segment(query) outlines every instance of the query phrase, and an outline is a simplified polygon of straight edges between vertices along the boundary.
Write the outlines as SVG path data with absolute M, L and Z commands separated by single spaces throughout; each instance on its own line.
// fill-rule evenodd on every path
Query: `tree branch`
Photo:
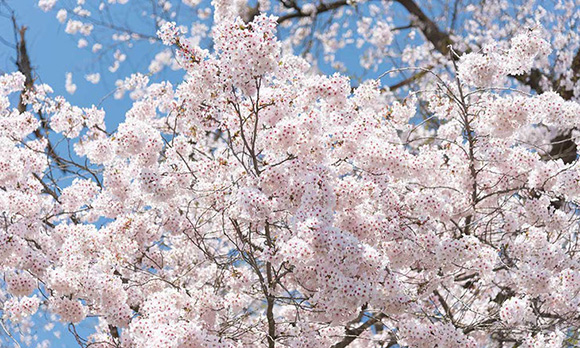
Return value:
M 342 348 L 346 347 L 355 340 L 366 330 L 377 323 L 379 323 L 382 319 L 387 317 L 385 313 L 380 313 L 375 316 L 370 318 L 358 327 L 353 329 L 347 328 L 346 331 L 346 335 L 343 340 L 335 344 L 330 348 Z M 390 346 L 390 344 L 386 346 Z
M 448 34 L 440 30 L 437 26 L 419 7 L 413 0 L 394 0 L 403 6 L 408 12 L 416 17 L 416 20 L 411 23 L 415 24 L 419 28 L 427 40 L 432 43 L 437 50 L 444 55 L 449 54 L 449 47 L 453 42 Z
M 347 0 L 341 0 L 328 4 L 320 3 L 316 8 L 316 13 L 313 14 L 316 15 L 333 10 L 337 9 L 348 4 Z M 305 13 L 300 9 L 296 5 L 297 11 L 286 15 L 281 16 L 277 19 L 279 24 L 291 19 L 297 18 L 308 17 L 312 15 L 309 13 Z
M 576 84 L 580 79 L 580 50 L 579 48 L 573 59 L 571 64 L 570 69 L 572 73 L 572 77 L 571 79 L 574 84 Z M 573 90 L 565 90 L 560 93 L 563 98 L 567 100 L 571 100 L 574 95 L 573 94 Z
M 27 106 L 24 100 L 26 92 L 32 90 L 34 87 L 34 80 L 32 72 L 33 71 L 26 44 L 25 35 L 27 29 L 25 26 L 19 27 L 13 13 L 12 18 L 15 33 L 18 33 L 16 45 L 17 53 L 16 66 L 17 64 L 18 69 L 25 77 L 25 89 L 21 92 L 19 102 L 17 109 L 21 113 L 26 112 Z M 47 142 L 46 150 L 49 157 L 52 158 L 61 170 L 66 171 L 68 166 L 56 152 L 50 140 L 46 136 Z M 39 139 L 45 138 L 41 131 L 42 128 L 46 132 L 48 129 L 48 120 L 43 115 L 41 111 L 38 111 L 38 115 L 41 123 L 40 127 L 34 131 L 35 137 Z

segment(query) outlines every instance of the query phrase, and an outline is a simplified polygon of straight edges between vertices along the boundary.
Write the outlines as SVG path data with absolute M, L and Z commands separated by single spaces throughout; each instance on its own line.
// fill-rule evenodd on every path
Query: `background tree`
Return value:
M 541 36 L 553 43 L 556 51 L 537 62 L 529 73 L 514 75 L 508 85 L 539 94 L 554 89 L 566 100 L 577 100 L 579 93 L 577 84 L 580 74 L 580 40 L 577 29 L 578 3 L 573 1 L 503 1 L 435 0 L 418 2 L 411 0 L 361 0 L 311 1 L 287 0 L 235 1 L 215 2 L 215 9 L 206 1 L 155 0 L 134 2 L 128 1 L 47 1 L 39 1 L 41 8 L 54 12 L 65 27 L 66 32 L 79 38 L 79 47 L 92 50 L 99 56 L 98 63 L 108 62 L 106 68 L 101 66 L 98 72 L 86 75 L 91 81 L 112 73 L 118 87 L 123 79 L 118 79 L 117 71 L 135 47 L 154 44 L 146 70 L 141 59 L 137 64 L 150 73 L 157 74 L 168 68 L 179 69 L 169 48 L 163 48 L 155 34 L 160 25 L 168 21 L 177 21 L 181 30 L 188 33 L 189 39 L 208 47 L 212 45 L 209 34 L 214 18 L 240 16 L 247 22 L 260 12 L 278 15 L 279 33 L 284 49 L 300 55 L 327 75 L 337 71 L 347 74 L 356 85 L 385 71 L 402 68 L 390 76 L 388 89 L 401 99 L 409 89 L 424 89 L 429 82 L 425 78 L 425 70 L 406 69 L 410 67 L 426 69 L 441 74 L 453 73 L 452 60 L 463 53 L 476 52 L 495 42 L 506 42 L 523 29 L 542 31 Z M 575 160 L 577 151 L 572 137 L 575 129 L 560 130 L 545 129 L 545 147 L 552 158 L 562 158 L 567 164 Z M 452 44 L 455 54 L 449 51 Z M 124 72 L 131 74 L 135 69 Z

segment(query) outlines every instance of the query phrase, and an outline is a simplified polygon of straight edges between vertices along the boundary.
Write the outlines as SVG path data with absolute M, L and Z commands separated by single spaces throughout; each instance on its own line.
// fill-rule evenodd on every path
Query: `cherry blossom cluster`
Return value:
M 537 56 L 544 57 L 550 54 L 551 50 L 550 45 L 545 39 L 540 36 L 538 28 L 534 30 L 529 30 L 514 37 L 510 42 L 510 47 L 507 51 L 503 51 L 497 46 L 490 45 L 484 48 L 482 53 L 470 53 L 461 57 L 461 62 L 459 72 L 459 76 L 467 83 L 473 86 L 480 87 L 486 87 L 493 86 L 501 82 L 503 77 L 509 74 L 514 75 L 519 75 L 530 72 Z

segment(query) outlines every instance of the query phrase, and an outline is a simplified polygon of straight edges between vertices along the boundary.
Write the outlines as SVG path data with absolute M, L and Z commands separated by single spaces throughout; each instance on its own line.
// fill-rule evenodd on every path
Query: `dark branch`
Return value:
M 346 329 L 346 335 L 343 340 L 335 344 L 330 348 L 342 348 L 346 347 L 355 340 L 366 330 L 377 323 L 387 316 L 383 313 L 381 313 L 371 318 L 370 318 L 358 327 L 353 329 L 349 328 Z M 390 346 L 392 344 L 388 343 L 390 344 L 386 346 Z
M 448 33 L 441 31 L 437 26 L 419 7 L 413 0 L 394 0 L 401 4 L 408 12 L 417 18 L 412 23 L 419 28 L 427 40 L 432 43 L 437 50 L 444 55 L 449 54 L 449 46 L 453 43 Z
M 572 73 L 572 75 L 571 79 L 574 84 L 578 83 L 579 80 L 580 82 L 580 48 L 576 53 L 572 61 L 570 69 Z M 560 93 L 563 98 L 567 100 L 571 100 L 573 96 L 573 90 L 565 90 Z
M 16 45 L 17 51 L 17 55 L 16 64 L 19 70 L 25 77 L 25 87 L 20 96 L 18 107 L 18 111 L 21 113 L 25 112 L 27 108 L 24 98 L 26 92 L 32 90 L 34 86 L 33 70 L 27 49 L 25 35 L 27 29 L 25 26 L 19 27 L 13 14 L 12 19 L 15 33 L 18 33 Z M 53 159 L 61 170 L 66 171 L 68 166 L 65 162 L 56 152 L 47 135 L 47 146 L 46 148 L 48 156 Z M 48 121 L 43 115 L 41 111 L 38 111 L 38 115 L 41 123 L 40 127 L 34 131 L 35 137 L 39 139 L 45 138 L 45 137 L 40 130 L 48 131 Z
M 542 87 L 541 87 L 540 83 L 542 79 L 543 75 L 538 69 L 532 69 L 530 73 L 519 75 L 512 76 L 517 80 L 522 83 L 529 86 L 531 88 L 538 94 L 540 94 L 544 92 Z
M 408 78 L 401 81 L 390 86 L 389 87 L 389 91 L 394 91 L 398 89 L 411 84 L 416 81 L 420 80 L 421 78 L 427 74 L 429 68 L 426 69 L 428 70 L 423 70 L 413 75 Z
M 321 3 L 317 6 L 315 15 L 316 15 L 333 10 L 337 9 L 348 4 L 346 0 L 342 0 L 327 4 Z M 307 17 L 311 15 L 310 13 L 304 13 L 298 6 L 292 6 L 297 9 L 296 12 L 281 16 L 278 19 L 278 23 L 282 23 L 288 20 L 295 18 Z

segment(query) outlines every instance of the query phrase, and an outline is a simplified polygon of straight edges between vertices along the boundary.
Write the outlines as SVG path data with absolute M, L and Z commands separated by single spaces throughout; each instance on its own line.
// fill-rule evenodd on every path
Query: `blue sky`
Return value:
M 17 23 L 28 28 L 26 34 L 27 46 L 33 67 L 37 74 L 39 82 L 46 83 L 52 87 L 56 94 L 65 96 L 73 105 L 84 106 L 90 106 L 97 103 L 114 89 L 114 81 L 106 80 L 94 86 L 84 79 L 84 75 L 88 72 L 87 68 L 96 57 L 87 49 L 82 50 L 77 48 L 77 40 L 64 32 L 64 27 L 55 18 L 53 13 L 45 13 L 36 6 L 36 0 L 8 0 L 8 4 L 15 10 Z M 16 69 L 14 62 L 15 56 L 15 49 L 1 43 L 0 48 L 0 72 L 10 72 Z M 107 98 L 103 105 L 104 109 L 111 110 L 127 109 L 130 105 L 127 100 L 115 100 L 111 98 Z M 12 22 L 4 18 L 0 23 L 0 31 L 2 38 L 14 42 Z M 65 89 L 65 72 L 73 72 L 74 82 L 78 87 L 74 95 L 69 95 Z M 115 118 L 119 118 L 123 113 L 118 113 Z

